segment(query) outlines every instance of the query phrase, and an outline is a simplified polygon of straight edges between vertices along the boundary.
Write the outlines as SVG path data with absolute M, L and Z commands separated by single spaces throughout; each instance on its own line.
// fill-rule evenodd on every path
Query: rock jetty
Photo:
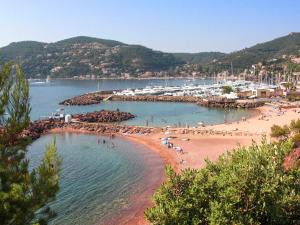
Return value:
M 240 100 L 222 99 L 200 99 L 197 104 L 203 106 L 207 107 L 222 108 L 254 108 L 259 107 L 265 104 L 266 103 L 262 101 L 250 100 Z
M 86 123 L 78 122 L 66 123 L 57 119 L 47 119 L 45 120 L 40 120 L 32 122 L 27 130 L 25 130 L 22 134 L 23 137 L 29 137 L 33 140 L 37 139 L 42 135 L 47 133 L 54 129 L 60 128 L 61 129 L 68 129 L 77 130 L 80 132 L 84 131 L 85 132 L 91 132 L 97 134 L 104 134 L 108 135 L 117 134 L 147 134 L 151 133 L 156 128 L 148 127 L 141 127 L 137 126 L 121 125 L 102 123 Z
M 68 99 L 60 103 L 62 105 L 83 105 L 98 104 L 104 100 L 119 101 L 132 101 L 155 102 L 174 102 L 191 103 L 195 103 L 199 105 L 207 107 L 224 108 L 255 108 L 264 105 L 264 101 L 252 100 L 235 100 L 223 98 L 216 97 L 205 99 L 199 97 L 191 96 L 168 96 L 150 95 L 146 95 L 124 96 L 116 95 L 100 92 L 93 92 L 95 93 L 90 93 Z
M 53 129 L 60 128 L 85 129 L 88 131 L 92 130 L 95 131 L 99 131 L 99 133 L 105 133 L 109 132 L 111 133 L 124 131 L 131 130 L 135 130 L 131 127 L 130 129 L 125 125 L 116 126 L 110 123 L 123 121 L 136 117 L 132 114 L 127 112 L 114 111 L 103 110 L 97 111 L 91 113 L 81 114 L 76 114 L 72 116 L 75 122 L 73 123 L 67 123 L 63 120 L 50 118 L 51 119 L 38 120 L 30 123 L 28 127 L 22 134 L 23 137 L 31 137 L 32 140 L 36 140 L 42 135 L 48 132 Z M 141 130 L 142 133 L 148 131 L 148 127 L 145 131 Z M 135 132 L 140 132 L 139 130 Z M 117 130 L 115 130 L 117 126 Z
M 97 104 L 101 102 L 104 98 L 105 95 L 101 95 L 96 93 L 89 93 L 91 94 L 86 94 L 78 96 L 68 99 L 67 99 L 60 103 L 58 104 L 65 105 L 88 105 Z
M 155 102 L 181 102 L 192 103 L 196 103 L 200 100 L 199 99 L 198 97 L 190 96 L 166 96 L 148 95 L 128 96 L 124 96 L 105 94 L 104 94 L 96 92 L 94 93 L 90 93 L 78 96 L 68 99 L 65 100 L 60 103 L 62 105 L 85 105 L 98 104 L 104 100 L 104 99 L 108 99 L 112 101 L 134 101 Z
M 72 118 L 75 120 L 82 122 L 90 122 L 88 123 L 101 122 L 105 123 L 112 122 L 119 122 L 131 119 L 135 117 L 134 115 L 128 112 L 112 111 L 104 110 L 100 110 L 102 111 L 98 111 L 84 114 L 76 114 L 72 115 Z

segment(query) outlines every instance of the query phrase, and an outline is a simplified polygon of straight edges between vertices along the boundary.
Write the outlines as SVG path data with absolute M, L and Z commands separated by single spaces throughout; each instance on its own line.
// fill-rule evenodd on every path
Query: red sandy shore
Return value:
M 296 109 L 287 109 L 280 113 L 276 110 L 269 106 L 264 106 L 259 108 L 259 112 L 245 121 L 240 121 L 229 124 L 223 124 L 200 128 L 190 128 L 189 130 L 195 131 L 200 130 L 212 130 L 217 133 L 203 135 L 196 132 L 182 132 L 187 129 L 179 128 L 171 129 L 167 136 L 165 132 L 157 132 L 146 135 L 118 135 L 124 137 L 133 142 L 141 144 L 145 146 L 150 150 L 160 155 L 163 159 L 165 164 L 171 164 L 177 172 L 185 168 L 200 168 L 205 166 L 205 158 L 213 161 L 223 154 L 237 146 L 238 144 L 248 146 L 254 141 L 261 141 L 261 134 L 266 134 L 269 138 L 270 128 L 273 124 L 283 125 L 287 124 L 293 119 L 298 119 L 300 115 Z M 150 185 L 139 195 L 132 198 L 133 203 L 130 207 L 127 212 L 117 219 L 106 224 L 124 224 L 129 225 L 144 224 L 148 224 L 144 217 L 144 213 L 145 209 L 151 206 L 151 197 L 160 184 L 165 180 L 165 176 L 161 172 L 155 174 L 160 178 L 149 183 Z M 174 150 L 168 148 L 161 144 L 161 137 L 172 136 L 171 142 L 176 146 L 180 146 L 183 150 L 183 153 L 178 153 Z M 72 132 L 91 133 L 91 132 L 66 129 L 57 129 L 53 132 Z M 263 119 L 260 116 L 265 115 Z M 98 134 L 94 132 L 93 134 Z

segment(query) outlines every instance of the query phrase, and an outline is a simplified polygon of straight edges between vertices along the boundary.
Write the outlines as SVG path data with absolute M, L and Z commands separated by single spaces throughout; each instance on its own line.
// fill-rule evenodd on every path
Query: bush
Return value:
M 292 141 L 287 141 L 276 144 L 268 144 L 264 138 L 260 146 L 254 143 L 248 148 L 240 147 L 220 157 L 216 163 L 208 161 L 205 168 L 196 170 L 192 169 L 183 170 L 180 174 L 176 174 L 169 166 L 166 170 L 168 179 L 159 189 L 154 196 L 154 206 L 145 212 L 146 217 L 152 224 L 178 224 L 182 225 L 189 224 L 237 224 L 241 225 L 266 224 L 300 224 L 300 186 L 299 182 L 300 176 L 300 168 L 287 171 L 283 169 L 283 162 L 286 155 L 291 152 L 293 144 Z
M 290 124 L 290 129 L 295 132 L 299 133 L 300 131 L 300 119 L 296 120 L 292 120 Z
M 222 89 L 223 89 L 222 92 L 224 94 L 231 94 L 229 93 L 233 92 L 233 88 L 230 86 L 223 86 Z
M 277 125 L 273 125 L 271 128 L 271 137 L 279 138 L 284 139 L 286 139 L 290 133 L 289 127 L 288 126 L 284 126 L 282 127 Z
M 273 125 L 271 128 L 271 137 L 273 137 L 279 139 L 279 141 L 283 141 L 289 138 L 294 142 L 294 147 L 296 147 L 300 146 L 300 119 L 296 120 L 292 120 L 289 126 L 286 125 L 282 127 L 277 125 Z

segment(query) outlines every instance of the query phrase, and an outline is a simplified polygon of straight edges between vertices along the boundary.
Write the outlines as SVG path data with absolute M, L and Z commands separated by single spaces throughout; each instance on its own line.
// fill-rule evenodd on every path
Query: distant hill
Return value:
M 48 75 L 55 77 L 70 77 L 82 75 L 93 74 L 99 75 L 103 77 L 118 77 L 125 73 L 137 76 L 146 71 L 155 71 L 168 70 L 185 63 L 171 54 L 153 50 L 142 46 L 125 44 L 117 41 L 81 36 L 79 36 L 52 43 L 46 43 L 31 41 L 14 42 L 0 49 L 0 63 L 11 61 L 21 63 L 24 73 L 31 77 L 45 77 Z
M 226 54 L 225 53 L 217 52 L 201 52 L 199 53 L 173 53 L 174 56 L 188 63 L 198 64 L 203 65 L 207 64 L 213 61 L 213 60 L 217 60 L 222 58 L 226 56 Z
M 219 64 L 228 65 L 232 62 L 235 68 L 243 69 L 248 68 L 252 65 L 256 63 L 265 61 L 270 60 L 274 58 L 279 58 L 283 55 L 300 54 L 300 33 L 294 33 L 296 32 L 288 34 L 290 35 L 285 36 L 266 42 L 255 45 L 252 47 L 248 48 L 228 54 L 224 57 L 219 60 Z
M 91 37 L 83 36 L 76 36 L 78 37 L 74 37 L 66 39 L 53 43 L 53 44 L 57 46 L 61 46 L 77 44 L 81 44 L 96 43 L 100 43 L 108 47 L 114 47 L 118 45 L 127 45 L 123 43 L 118 41 L 112 40 L 103 39 Z
M 7 46 L 0 48 L 0 64 L 4 62 L 11 61 L 21 63 L 24 73 L 31 77 L 45 77 L 50 74 L 53 77 L 70 77 L 82 75 L 94 74 L 103 77 L 119 77 L 128 74 L 132 76 L 139 76 L 148 71 L 152 72 L 169 71 L 179 67 L 184 64 L 197 64 L 201 66 L 202 70 L 210 73 L 213 71 L 221 71 L 225 69 L 230 69 L 231 61 L 236 72 L 248 68 L 253 64 L 279 58 L 283 55 L 300 54 L 300 33 L 291 33 L 288 35 L 238 51 L 227 54 L 219 52 L 181 53 L 166 53 L 154 50 L 138 45 L 131 45 L 116 41 L 83 36 L 75 37 L 52 43 L 47 43 L 32 41 L 13 42 Z

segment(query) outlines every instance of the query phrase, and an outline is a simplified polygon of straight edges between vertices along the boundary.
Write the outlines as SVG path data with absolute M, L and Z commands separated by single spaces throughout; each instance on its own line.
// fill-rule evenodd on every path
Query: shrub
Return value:
M 175 173 L 169 166 L 166 170 L 168 179 L 159 189 L 154 196 L 154 206 L 145 212 L 146 217 L 152 224 L 178 224 L 182 225 L 189 224 L 237 224 L 241 225 L 266 224 L 300 224 L 300 186 L 299 182 L 300 176 L 300 168 L 287 171 L 283 169 L 283 162 L 286 155 L 291 152 L 293 144 L 290 140 L 275 144 L 269 144 L 264 137 L 260 146 L 254 143 L 248 148 L 240 147 L 220 157 L 216 163 L 208 161 L 205 168 L 196 170 L 192 169 L 183 170 L 180 174 Z
M 277 125 L 273 125 L 271 128 L 271 137 L 279 138 L 284 139 L 286 139 L 290 133 L 289 127 L 288 126 L 284 126 L 282 127 Z
M 233 88 L 230 86 L 223 86 L 222 89 L 222 93 L 225 94 L 231 94 L 229 93 L 233 92 Z
M 290 124 L 290 129 L 295 132 L 299 133 L 300 131 L 300 119 L 296 120 L 292 120 Z

